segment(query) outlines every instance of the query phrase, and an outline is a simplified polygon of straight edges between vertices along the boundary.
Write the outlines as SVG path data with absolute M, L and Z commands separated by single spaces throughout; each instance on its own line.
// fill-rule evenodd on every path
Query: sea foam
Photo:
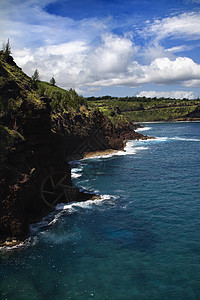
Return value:
M 153 129 L 152 128 L 147 126 L 142 128 L 138 128 L 134 131 L 138 132 L 139 131 L 145 131 Z
M 173 137 L 169 139 L 174 140 L 183 141 L 187 141 L 198 142 L 200 142 L 200 139 L 193 139 L 187 138 L 177 137 Z

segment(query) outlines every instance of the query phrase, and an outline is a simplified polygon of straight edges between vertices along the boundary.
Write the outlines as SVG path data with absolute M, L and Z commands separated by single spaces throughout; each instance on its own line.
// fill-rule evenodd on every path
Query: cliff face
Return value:
M 82 105 L 77 108 L 68 110 L 62 108 L 59 112 L 52 109 L 50 97 L 40 97 L 31 87 L 31 81 L 15 64 L 11 57 L 8 64 L 0 54 L 0 101 L 1 107 L 0 122 L 1 145 L 0 190 L 0 240 L 3 244 L 7 239 L 24 240 L 29 234 L 29 227 L 30 223 L 36 222 L 55 208 L 56 204 L 61 202 L 82 201 L 89 199 L 93 195 L 81 192 L 76 188 L 72 187 L 70 167 L 68 161 L 82 157 L 85 152 L 109 149 L 123 149 L 124 141 L 128 139 L 138 139 L 144 137 L 134 131 L 134 125 L 129 123 L 115 125 L 98 110 L 92 110 Z

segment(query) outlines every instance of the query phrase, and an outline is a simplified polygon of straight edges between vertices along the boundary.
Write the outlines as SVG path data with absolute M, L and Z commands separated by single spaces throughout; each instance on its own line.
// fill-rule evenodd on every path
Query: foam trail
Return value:
M 83 168 L 82 166 L 78 167 L 73 167 L 73 164 L 71 164 L 71 176 L 72 178 L 76 178 L 81 177 L 82 173 L 81 175 Z
M 151 129 L 153 128 L 147 126 L 142 128 L 138 128 L 134 131 L 138 132 L 136 131 L 146 131 Z
M 98 198 L 94 200 L 89 200 L 81 202 L 75 202 L 68 204 L 63 203 L 59 204 L 56 206 L 56 210 L 66 210 L 73 211 L 77 208 L 81 207 L 82 208 L 92 208 L 93 205 L 98 205 L 102 203 L 104 201 L 108 200 L 117 199 L 117 197 L 116 196 L 108 195 L 100 195 L 99 198 Z
M 166 137 L 155 137 L 154 139 L 140 140 L 143 142 L 148 142 L 146 143 L 153 142 L 164 142 L 168 140 L 170 138 Z
M 76 178 L 81 177 L 81 174 L 74 173 L 72 169 L 71 173 L 71 177 L 74 178 Z
M 200 139 L 194 139 L 186 138 L 178 137 L 174 137 L 169 139 L 174 140 L 185 141 L 189 141 L 200 142 Z

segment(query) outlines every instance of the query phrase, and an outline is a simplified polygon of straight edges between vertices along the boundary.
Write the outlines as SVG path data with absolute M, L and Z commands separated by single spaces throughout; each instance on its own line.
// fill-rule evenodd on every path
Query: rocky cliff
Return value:
M 25 239 L 29 234 L 29 223 L 37 222 L 55 208 L 58 202 L 83 201 L 95 196 L 90 194 L 81 192 L 76 188 L 72 187 L 70 166 L 68 162 L 73 159 L 79 159 L 86 152 L 109 149 L 123 149 L 126 140 L 144 138 L 144 136 L 134 131 L 135 125 L 124 121 L 114 124 L 96 109 L 89 108 L 81 102 L 77 102 L 75 107 L 71 107 L 68 100 L 67 105 L 61 107 L 57 105 L 55 110 L 55 94 L 53 99 L 43 91 L 43 96 L 39 93 L 37 85 L 33 85 L 31 79 L 18 68 L 11 57 L 5 61 L 2 51 L 0 57 L 0 131 L 1 139 L 0 160 L 1 164 L 0 169 L 0 244 L 13 244 Z

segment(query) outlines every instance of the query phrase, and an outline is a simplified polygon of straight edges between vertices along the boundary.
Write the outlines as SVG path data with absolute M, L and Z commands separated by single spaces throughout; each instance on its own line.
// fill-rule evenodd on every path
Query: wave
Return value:
M 18 244 L 11 246 L 1 246 L 0 248 L 0 252 L 5 253 L 3 252 L 8 252 L 24 249 L 30 246 L 35 245 L 37 241 L 37 237 L 35 235 L 34 237 L 30 237 L 26 239 L 27 240 L 21 242 Z
M 155 139 L 141 140 L 139 141 L 148 143 L 151 142 L 164 142 L 168 140 L 186 141 L 196 142 L 200 142 L 200 139 L 191 138 L 175 137 L 155 137 Z M 138 146 L 137 148 L 139 148 Z
M 81 177 L 81 174 L 73 173 L 75 172 L 71 171 L 71 176 L 72 178 L 76 178 Z
M 139 150 L 145 150 L 149 148 L 145 147 L 137 147 L 135 143 L 135 140 L 131 140 L 127 142 L 125 147 L 124 150 L 121 150 L 107 154 L 97 155 L 99 154 L 90 157 L 81 159 L 80 161 L 88 160 L 92 159 L 99 159 L 110 158 L 116 156 L 134 155 Z M 72 170 L 74 170 L 73 168 Z
M 147 127 L 140 128 L 138 128 L 134 131 L 138 132 L 136 131 L 144 131 L 151 130 L 153 128 L 151 127 L 146 126 Z
M 71 162 L 71 174 L 72 178 L 77 178 L 81 176 L 80 172 L 81 173 L 83 169 L 83 167 L 81 166 L 77 167 L 77 161 L 75 165 L 75 162 L 73 167 L 73 162 Z
M 183 141 L 187 141 L 200 142 L 200 139 L 193 139 L 187 138 L 177 137 L 173 137 L 168 139 L 174 140 Z
M 63 210 L 74 211 L 77 209 L 75 208 L 85 208 L 90 209 L 94 206 L 92 205 L 100 205 L 103 201 L 112 200 L 112 201 L 118 198 L 117 196 L 109 195 L 99 195 L 99 197 L 97 199 L 93 200 L 89 200 L 81 202 L 75 202 L 68 204 L 63 203 L 56 206 L 56 210 Z
M 35 245 L 38 240 L 38 234 L 54 236 L 55 234 L 51 232 L 53 231 L 48 231 L 47 228 L 54 226 L 57 222 L 63 215 L 67 213 L 68 215 L 73 214 L 77 212 L 80 212 L 80 209 L 92 209 L 96 206 L 101 206 L 103 202 L 104 203 L 106 202 L 107 204 L 114 205 L 114 201 L 119 198 L 118 196 L 110 195 L 97 195 L 97 197 L 99 197 L 94 200 L 89 200 L 81 202 L 76 202 L 65 204 L 67 203 L 61 203 L 56 206 L 56 211 L 55 211 L 51 213 L 47 216 L 43 218 L 40 222 L 32 224 L 30 227 L 30 229 L 32 236 L 30 237 L 24 242 L 11 248 L 12 247 L 1 247 L 0 250 L 2 251 L 6 251 L 18 248 L 26 247 Z M 67 239 L 70 237 L 66 236 L 65 238 Z M 59 241 L 59 236 L 58 239 Z M 53 238 L 52 241 L 54 240 Z
M 151 141 L 160 142 L 164 142 L 168 140 L 170 138 L 166 137 L 156 137 L 156 138 L 151 140 Z
M 140 139 L 139 142 L 142 143 L 151 143 L 154 142 L 152 143 L 157 142 L 164 142 L 168 140 L 170 138 L 166 137 L 156 137 L 152 139 L 145 139 L 147 140 Z M 135 149 L 139 149 L 140 147 L 138 147 Z M 145 147 L 143 148 L 148 149 L 148 146 L 147 148 Z M 141 148 L 141 150 L 143 150 L 142 147 Z M 137 140 L 136 142 L 138 142 Z
M 101 205 L 102 203 L 106 201 L 106 202 L 111 204 L 115 200 L 119 198 L 118 196 L 110 195 L 99 195 L 99 198 L 97 194 L 97 196 L 98 198 L 94 200 L 89 200 L 81 202 L 75 202 L 67 204 L 65 203 L 61 203 L 56 206 L 56 210 L 59 211 L 54 217 L 48 224 L 48 226 L 55 224 L 64 213 L 66 212 L 69 214 L 75 213 L 81 209 L 93 209 L 95 205 L 96 206 Z

